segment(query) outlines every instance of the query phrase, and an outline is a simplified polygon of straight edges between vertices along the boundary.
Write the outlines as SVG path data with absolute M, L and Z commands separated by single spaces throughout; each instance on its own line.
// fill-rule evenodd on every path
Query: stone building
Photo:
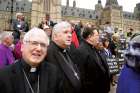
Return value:
M 17 12 L 21 12 L 25 15 L 25 19 L 28 21 L 31 26 L 31 27 L 36 26 L 40 23 L 43 17 L 44 17 L 46 13 L 50 13 L 51 18 L 55 21 L 57 22 L 61 20 L 61 0 L 0 0 L 0 29 L 3 30 L 7 30 L 11 29 L 11 19 L 15 19 L 16 18 L 15 16 Z
M 131 28 L 135 30 L 136 31 L 140 31 L 140 3 L 136 4 L 136 7 L 134 8 L 134 12 L 131 12 L 123 11 L 123 6 L 121 6 L 119 5 L 117 0 L 106 0 L 106 4 L 104 8 L 102 5 L 102 4 L 101 0 L 98 0 L 97 4 L 95 6 L 95 10 L 89 9 L 80 8 L 76 7 L 76 2 L 77 1 L 73 0 L 73 7 L 69 6 L 69 0 L 67 0 L 66 5 L 67 6 L 62 6 L 61 4 L 61 0 L 0 0 L 0 20 L 1 18 L 0 25 L 0 29 L 6 30 L 12 28 L 10 27 L 11 23 L 11 19 L 15 19 L 15 13 L 20 12 L 22 12 L 25 16 L 26 19 L 32 27 L 38 25 L 38 24 L 42 19 L 44 17 L 45 13 L 50 13 L 51 19 L 56 22 L 60 21 L 61 20 L 72 20 L 76 22 L 79 22 L 80 20 L 84 23 L 91 23 L 96 25 L 99 27 L 103 26 L 106 22 L 110 22 L 113 27 L 116 28 L 120 28 L 124 31 L 126 31 Z
M 8 30 L 12 27 L 10 26 L 12 21 L 11 20 L 11 19 L 15 19 L 15 16 L 17 12 L 22 12 L 26 17 L 26 21 L 27 19 L 30 23 L 31 9 L 31 2 L 27 0 L 0 0 L 0 21 L 1 19 L 0 24 L 0 29 L 3 30 Z
M 112 27 L 120 29 L 120 27 L 123 31 L 127 31 L 131 28 L 135 31 L 140 31 L 140 3 L 136 4 L 136 8 L 135 6 L 134 11 L 133 13 L 125 11 L 123 11 L 123 6 L 121 6 L 119 5 L 117 0 L 106 0 L 105 8 L 104 6 L 103 8 L 102 4 L 101 0 L 98 0 L 98 2 L 95 6 L 95 10 L 87 9 L 80 8 L 76 7 L 76 3 L 75 0 L 73 1 L 73 5 L 74 6 L 70 7 L 68 2 L 70 1 L 68 0 L 67 1 L 66 6 L 62 6 L 62 18 L 68 20 L 78 20 L 76 21 L 80 20 L 85 23 L 88 22 L 92 23 L 98 26 L 101 26 L 105 24 L 106 22 L 110 22 L 112 26 Z

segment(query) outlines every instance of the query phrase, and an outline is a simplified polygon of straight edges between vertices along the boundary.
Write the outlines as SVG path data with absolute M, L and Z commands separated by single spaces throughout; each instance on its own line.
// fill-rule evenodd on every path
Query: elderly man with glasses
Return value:
M 53 65 L 45 61 L 44 60 L 45 57 L 47 53 L 47 47 L 49 44 L 49 39 L 45 32 L 42 30 L 38 28 L 33 28 L 28 32 L 26 33 L 23 39 L 23 42 L 21 46 L 22 55 L 22 59 L 19 60 L 14 64 L 10 66 L 5 69 L 2 69 L 0 72 L 0 93 L 62 93 L 61 90 L 61 84 L 62 80 L 60 75 L 56 67 Z

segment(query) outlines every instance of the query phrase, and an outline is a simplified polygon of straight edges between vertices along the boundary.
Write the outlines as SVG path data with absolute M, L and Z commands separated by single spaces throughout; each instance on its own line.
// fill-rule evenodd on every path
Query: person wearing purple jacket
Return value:
M 8 65 L 12 64 L 14 61 L 14 57 L 12 51 L 13 50 L 9 47 L 13 44 L 13 37 L 11 33 L 7 32 L 3 32 L 1 35 L 1 39 L 0 50 L 0 69 L 3 68 Z

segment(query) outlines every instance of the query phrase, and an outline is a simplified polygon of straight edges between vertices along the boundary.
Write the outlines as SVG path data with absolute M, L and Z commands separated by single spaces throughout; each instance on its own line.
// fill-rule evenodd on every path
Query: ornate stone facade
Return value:
M 0 20 L 1 18 L 0 25 L 0 29 L 3 30 L 7 30 L 11 29 L 11 25 L 10 21 L 11 19 L 15 19 L 16 18 L 15 16 L 17 12 L 22 12 L 25 16 L 26 19 L 31 26 L 31 27 L 36 26 L 41 22 L 43 17 L 45 17 L 46 12 L 47 13 L 50 13 L 51 19 L 52 17 L 53 21 L 56 21 L 57 22 L 61 20 L 61 0 L 0 0 Z
M 95 5 L 95 10 L 79 8 L 75 7 L 69 7 L 68 2 L 66 5 L 68 6 L 62 6 L 62 18 L 68 20 L 79 20 L 84 21 L 84 23 L 88 22 L 92 22 L 94 24 L 98 26 L 102 26 L 103 25 L 107 22 L 110 22 L 112 26 L 112 27 L 120 29 L 120 28 L 124 31 L 126 31 L 130 29 L 131 28 L 135 30 L 133 31 L 140 31 L 140 3 L 136 5 L 135 10 L 135 12 L 133 13 L 124 11 L 123 12 L 122 7 L 124 7 L 119 5 L 117 0 L 106 0 L 106 4 L 104 8 L 102 7 L 101 0 L 98 0 L 98 4 Z M 69 2 L 69 0 L 66 1 Z
M 33 0 L 32 3 L 32 9 L 31 13 L 32 11 L 31 18 L 31 27 L 34 26 L 38 25 L 39 23 L 45 15 L 45 13 L 49 13 L 52 20 L 57 22 L 61 20 L 61 0 Z
M 11 21 L 12 23 L 11 19 L 15 19 L 15 16 L 17 12 L 22 12 L 26 17 L 26 19 L 29 23 L 30 25 L 30 22 L 31 18 L 30 20 L 31 12 L 31 2 L 30 2 L 27 0 L 0 0 L 0 21 L 1 19 L 0 24 L 0 30 L 7 30 L 11 29 Z
M 60 21 L 61 20 L 72 20 L 77 21 L 81 20 L 84 23 L 92 23 L 98 26 L 100 26 L 104 25 L 107 21 L 111 23 L 111 25 L 115 28 L 120 28 L 126 31 L 131 28 L 135 30 L 136 31 L 140 31 L 140 3 L 136 4 L 136 6 L 134 10 L 134 13 L 128 12 L 122 10 L 122 6 L 119 5 L 117 0 L 106 0 L 106 4 L 105 7 L 102 7 L 102 5 L 101 0 L 98 0 L 98 2 L 95 6 L 95 10 L 89 9 L 80 8 L 76 7 L 76 2 L 75 0 L 73 1 L 73 5 L 71 8 L 69 5 L 69 0 L 67 0 L 66 5 L 67 6 L 62 6 L 61 4 L 61 0 L 20 0 L 0 0 L 0 20 L 1 18 L 0 25 L 0 29 L 10 29 L 10 21 L 11 17 L 13 20 L 15 17 L 16 12 L 21 12 L 25 15 L 26 19 L 32 27 L 35 26 L 39 25 L 38 24 L 42 19 L 45 15 L 45 13 L 50 13 L 51 19 L 56 22 Z M 12 5 L 13 4 L 13 8 L 14 9 L 11 9 Z M 13 1 L 13 2 L 14 3 L 10 2 Z

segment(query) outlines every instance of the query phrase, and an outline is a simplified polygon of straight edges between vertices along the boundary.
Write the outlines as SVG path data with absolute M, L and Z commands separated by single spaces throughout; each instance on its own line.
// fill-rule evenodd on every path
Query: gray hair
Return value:
M 13 39 L 13 36 L 11 32 L 9 32 L 3 31 L 1 34 L 0 39 L 2 43 L 4 39 L 5 40 L 7 37 Z
M 71 28 L 71 24 L 70 23 L 66 21 L 63 21 L 57 24 L 53 27 L 53 31 L 52 34 L 60 32 L 68 28 Z
M 41 36 L 46 38 L 45 41 L 46 39 L 46 44 L 49 45 L 49 39 L 47 35 L 44 31 L 44 30 L 41 29 L 36 27 L 34 27 L 30 30 L 24 35 L 23 42 L 30 40 L 30 38 L 34 37 L 32 36 L 37 36 L 39 34 L 43 35 Z M 41 37 L 40 36 L 40 38 L 41 38 Z

